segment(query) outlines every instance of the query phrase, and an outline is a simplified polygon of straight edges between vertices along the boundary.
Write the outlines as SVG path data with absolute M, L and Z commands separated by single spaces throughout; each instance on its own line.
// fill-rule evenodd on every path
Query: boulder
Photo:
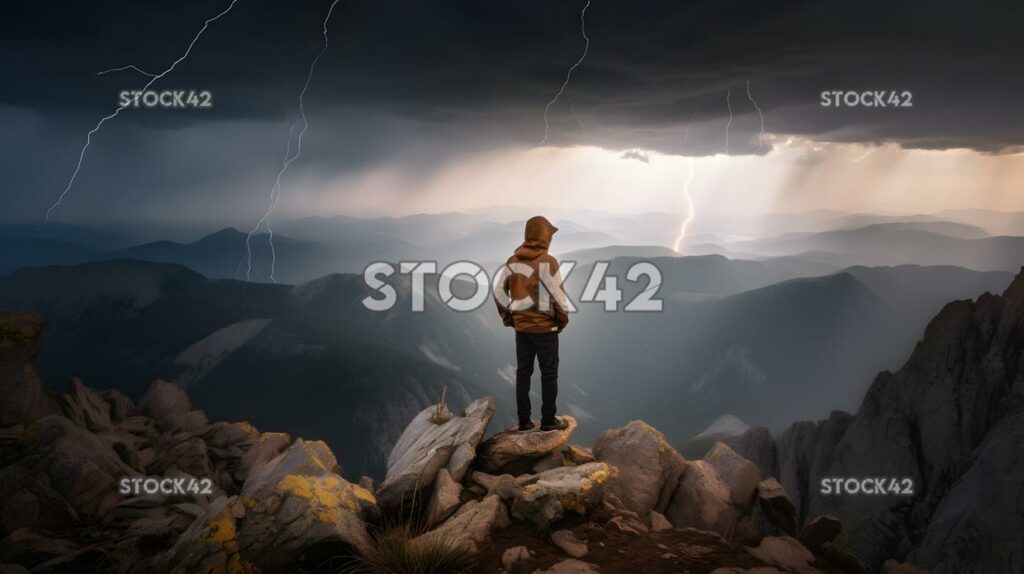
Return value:
M 231 508 L 237 501 L 233 498 L 222 497 L 213 501 L 210 505 L 179 537 L 169 553 L 167 562 L 171 567 L 169 571 L 186 572 L 248 574 L 254 571 L 252 564 L 242 557 L 240 548 L 237 519 Z
M 507 508 L 497 495 L 489 495 L 478 501 L 467 502 L 451 517 L 437 528 L 414 539 L 412 543 L 431 541 L 429 542 L 443 541 L 453 546 L 475 553 L 487 542 L 493 529 L 507 527 L 510 523 Z
M 452 479 L 447 469 L 443 468 L 438 471 L 438 475 L 434 481 L 433 490 L 426 512 L 426 523 L 428 528 L 433 526 L 447 519 L 459 506 L 463 487 Z
M 135 406 L 131 399 L 116 389 L 110 389 L 100 392 L 100 396 L 107 402 L 110 408 L 110 416 L 113 421 L 118 422 L 122 421 L 127 418 L 134 415 Z
M 739 455 L 723 442 L 717 442 L 708 453 L 704 456 L 703 460 L 714 467 L 721 479 L 729 489 L 732 502 L 737 505 L 742 506 L 750 503 L 761 480 L 761 474 L 759 469 L 755 464 Z
M 512 513 L 516 518 L 531 521 L 544 527 L 560 519 L 570 512 L 585 516 L 589 509 L 599 507 L 604 492 L 603 485 L 614 477 L 616 472 L 616 468 L 603 462 L 595 462 L 573 467 L 561 467 L 532 476 L 522 486 L 512 504 Z
M 46 395 L 35 369 L 35 363 L 42 346 L 45 323 L 40 317 L 30 313 L 0 313 L 0 395 L 3 399 L 0 403 L 0 427 L 7 427 L 19 424 L 27 424 L 55 411 L 54 406 Z
M 517 563 L 530 558 L 530 553 L 526 546 L 516 546 L 507 549 L 503 552 L 501 560 L 503 569 L 507 573 L 512 572 L 513 566 Z
M 263 570 L 271 570 L 295 563 L 306 550 L 315 547 L 331 546 L 340 549 L 363 551 L 369 547 L 370 542 L 363 517 L 376 516 L 378 511 L 373 495 L 360 487 L 347 482 L 336 473 L 338 466 L 334 455 L 323 442 L 299 440 L 273 460 L 251 472 L 243 486 L 240 498 L 245 509 L 245 518 L 241 522 L 238 537 L 243 557 Z
M 757 488 L 759 505 L 770 522 L 787 534 L 796 534 L 797 524 L 797 515 L 796 508 L 786 491 L 776 479 L 768 478 L 759 483 Z
M 97 436 L 61 416 L 51 415 L 38 420 L 27 428 L 24 435 L 27 451 L 20 463 L 30 470 L 48 477 L 51 488 L 70 504 L 81 518 L 96 517 L 121 501 L 116 486 L 117 479 L 138 474 L 124 463 L 116 452 Z
M 811 549 L 817 549 L 821 547 L 826 543 L 831 542 L 842 532 L 842 524 L 836 517 L 828 515 L 821 515 L 810 518 L 800 532 L 799 539 L 802 544 Z
M 530 470 L 536 462 L 564 444 L 577 425 L 575 418 L 563 415 L 562 419 L 568 422 L 568 428 L 561 430 L 546 431 L 534 430 L 521 432 L 515 427 L 499 432 L 482 443 L 478 450 L 475 463 L 478 468 L 491 473 L 506 472 L 514 474 Z
M 673 526 L 664 515 L 656 511 L 652 511 L 650 515 L 651 529 L 652 531 L 657 532 L 672 530 Z
M 86 386 L 77 378 L 72 378 L 70 392 L 61 394 L 59 404 L 66 417 L 79 426 L 92 431 L 101 431 L 111 429 L 112 425 L 110 413 L 110 405 L 100 394 Z
M 819 571 L 810 565 L 815 560 L 813 554 L 805 548 L 795 539 L 789 536 L 777 537 L 768 536 L 764 538 L 759 546 L 749 551 L 751 555 L 767 563 L 774 565 L 787 572 L 804 573 L 816 573 Z
M 666 511 L 667 518 L 677 527 L 690 527 L 715 532 L 729 538 L 732 534 L 739 515 L 733 506 L 731 493 L 728 487 L 719 477 L 714 467 L 703 461 L 693 461 L 687 463 Z
M 287 433 L 266 432 L 260 433 L 255 443 L 246 450 L 240 459 L 234 471 L 234 478 L 243 484 L 254 469 L 264 466 L 279 455 L 292 442 L 290 437 Z
M 762 477 L 778 476 L 777 448 L 773 437 L 768 429 L 764 427 L 756 427 L 749 429 L 740 435 L 725 438 L 721 441 L 728 446 L 736 453 L 758 466 Z
M 608 463 L 618 469 L 617 476 L 605 487 L 608 492 L 616 495 L 627 509 L 646 519 L 653 509 L 663 513 L 685 467 L 685 460 L 667 441 L 662 433 L 642 421 L 632 421 L 622 428 L 605 431 L 596 442 L 593 453 L 597 460 Z
M 562 466 L 574 466 L 596 461 L 591 449 L 576 445 L 570 445 L 564 443 L 554 450 L 538 459 L 529 471 L 534 474 Z
M 192 410 L 191 404 L 185 391 L 178 385 L 158 379 L 152 382 L 140 400 L 137 406 L 137 411 L 141 414 L 155 420 L 159 420 L 167 416 L 177 413 L 185 413 Z
M 537 569 L 533 574 L 599 574 L 599 568 L 592 564 L 575 559 L 568 559 L 557 563 L 552 567 L 542 571 Z
M 42 480 L 35 474 L 20 464 L 14 464 L 0 469 L 0 539 L 12 531 L 25 527 L 37 530 L 60 531 L 78 522 L 78 514 L 63 497 L 50 487 L 47 480 Z
M 468 406 L 464 415 L 439 419 L 435 417 L 438 406 L 434 404 L 420 412 L 407 427 L 395 445 L 388 460 L 386 476 L 377 491 L 377 498 L 383 508 L 395 509 L 403 507 L 403 503 L 421 491 L 431 486 L 440 468 L 447 468 L 452 479 L 460 483 L 466 472 L 486 428 L 494 414 L 494 400 L 488 397 L 475 401 Z
M 585 542 L 581 541 L 569 530 L 559 530 L 551 533 L 551 540 L 553 544 L 562 550 L 568 555 L 573 558 L 581 558 L 588 553 L 588 548 Z

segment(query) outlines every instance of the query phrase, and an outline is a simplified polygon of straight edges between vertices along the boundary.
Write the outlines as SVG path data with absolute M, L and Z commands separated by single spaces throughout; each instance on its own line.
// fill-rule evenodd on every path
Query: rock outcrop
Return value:
M 14 425 L 30 423 L 46 415 L 57 411 L 45 394 L 35 368 L 35 362 L 41 350 L 45 323 L 41 318 L 30 313 L 2 313 L 0 317 L 0 395 L 3 399 L 0 403 L 0 427 L 9 427 Z
M 792 425 L 775 441 L 769 441 L 756 428 L 729 442 L 741 455 L 758 462 L 764 474 L 776 477 L 795 502 L 800 523 L 815 515 L 832 515 L 844 525 L 838 542 L 872 569 L 908 562 L 935 572 L 1004 571 L 1024 565 L 1024 526 L 1020 494 L 1024 480 L 1024 458 L 1019 455 L 1024 433 L 1024 273 L 1020 274 L 1001 296 L 985 294 L 976 300 L 951 302 L 934 318 L 906 364 L 896 373 L 883 372 L 874 380 L 856 416 L 838 412 L 818 423 L 803 422 Z M 822 479 L 861 479 L 884 476 L 880 494 L 836 494 L 836 484 L 825 490 Z
M 381 506 L 387 509 L 401 509 L 405 503 L 432 486 L 439 470 L 445 468 L 453 480 L 461 482 L 476 455 L 476 449 L 494 413 L 494 400 L 488 397 L 474 401 L 468 406 L 463 414 L 452 415 L 443 404 L 430 406 L 419 413 L 407 427 L 395 445 L 388 460 L 387 473 L 376 494 Z
M 521 432 L 514 427 L 495 434 L 480 445 L 476 459 L 475 466 L 488 473 L 500 473 L 518 474 L 532 470 L 535 464 L 564 444 L 577 425 L 577 421 L 572 416 L 562 416 L 568 424 L 567 429 L 548 431 L 538 431 Z

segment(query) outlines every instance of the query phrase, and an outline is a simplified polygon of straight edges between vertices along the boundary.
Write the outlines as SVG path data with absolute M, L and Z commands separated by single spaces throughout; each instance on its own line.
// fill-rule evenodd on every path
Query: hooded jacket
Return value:
M 544 217 L 535 215 L 526 222 L 523 242 L 506 262 L 510 272 L 503 284 L 504 301 L 495 298 L 499 314 L 506 326 L 513 326 L 517 332 L 536 333 L 559 332 L 568 324 L 568 302 L 561 288 L 562 280 L 558 271 L 558 261 L 547 252 L 553 235 L 558 229 Z M 551 293 L 546 311 L 541 308 L 541 274 L 545 265 L 555 284 L 559 285 L 559 293 Z M 533 301 L 531 306 L 521 309 L 517 308 L 512 302 L 523 301 L 528 297 Z M 524 264 L 533 270 L 526 275 L 527 270 L 513 263 Z

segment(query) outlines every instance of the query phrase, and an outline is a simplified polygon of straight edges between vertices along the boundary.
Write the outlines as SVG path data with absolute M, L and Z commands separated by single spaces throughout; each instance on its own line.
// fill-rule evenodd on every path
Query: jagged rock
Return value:
M 814 549 L 819 548 L 828 542 L 832 542 L 842 532 L 842 525 L 840 521 L 833 516 L 825 515 L 820 516 L 816 516 L 809 520 L 800 531 L 799 539 L 802 544 L 809 548 Z
M 412 543 L 430 541 L 444 541 L 455 547 L 459 547 L 474 553 L 489 539 L 492 530 L 496 528 L 504 528 L 510 524 L 508 511 L 501 499 L 494 495 L 489 495 L 479 501 L 471 501 L 460 507 L 456 513 L 437 528 L 414 539 Z
M 445 520 L 457 509 L 460 503 L 462 488 L 460 484 L 453 481 L 447 469 L 443 468 L 439 470 L 433 486 L 433 492 L 427 507 L 426 522 L 427 526 L 431 527 Z
M 110 416 L 113 421 L 118 422 L 122 421 L 134 415 L 135 406 L 131 399 L 116 389 L 108 389 L 99 393 L 102 398 L 106 401 L 110 408 Z
M 725 438 L 721 441 L 739 455 L 758 466 L 762 477 L 778 477 L 777 455 L 776 444 L 769 430 L 764 427 L 753 427 L 739 435 Z
M 99 515 L 116 504 L 120 498 L 116 491 L 116 479 L 136 474 L 133 470 L 123 463 L 115 451 L 94 434 L 76 425 L 62 416 L 51 415 L 38 420 L 27 428 L 24 436 L 27 443 L 27 453 L 20 463 L 33 472 L 42 473 L 49 477 L 51 488 L 62 496 L 75 510 L 83 518 Z
M 534 474 L 562 466 L 574 466 L 596 461 L 590 449 L 576 445 L 563 444 L 559 446 L 549 453 L 539 458 L 530 470 Z
M 650 515 L 651 527 L 651 531 L 658 532 L 672 530 L 673 526 L 664 515 L 656 511 L 652 511 Z
M 723 442 L 716 442 L 710 451 L 702 459 L 716 469 L 718 475 L 729 489 L 732 502 L 737 505 L 746 505 L 751 501 L 761 479 L 759 468 L 753 463 L 739 455 Z
M 763 561 L 776 566 L 788 572 L 805 573 L 815 573 L 819 571 L 810 565 L 814 560 L 814 555 L 800 544 L 797 540 L 789 536 L 777 537 L 770 536 L 763 539 L 759 547 L 749 550 L 750 554 Z
M 593 453 L 597 460 L 613 465 L 618 469 L 617 476 L 607 485 L 606 490 L 618 497 L 626 508 L 646 519 L 652 509 L 664 513 L 684 469 L 686 460 L 667 442 L 663 434 L 642 421 L 632 421 L 624 427 L 603 432 L 596 442 Z
M 196 477 L 209 477 L 213 474 L 206 444 L 201 438 L 183 436 L 167 437 L 155 446 L 156 459 L 146 467 L 147 472 L 158 474 L 167 474 L 173 471 L 180 471 Z
M 170 413 L 156 421 L 155 425 L 158 430 L 164 433 L 177 433 L 182 432 L 186 433 L 203 434 L 207 431 L 208 420 L 204 412 L 200 410 L 191 410 L 189 411 L 179 411 Z
M 569 530 L 559 530 L 552 533 L 550 538 L 553 544 L 561 549 L 568 555 L 573 558 L 581 558 L 588 553 L 588 548 L 585 542 L 581 541 Z
M 464 416 L 454 416 L 440 425 L 432 421 L 438 406 L 433 405 L 420 412 L 407 427 L 395 445 L 388 460 L 386 477 L 376 492 L 382 508 L 400 508 L 406 499 L 431 486 L 440 468 L 447 468 L 453 480 L 460 483 L 486 428 L 494 413 L 493 398 L 487 397 L 475 401 L 468 406 Z
M 738 515 L 732 504 L 730 491 L 726 484 L 720 479 L 714 467 L 703 461 L 686 462 L 686 467 L 666 510 L 666 517 L 677 527 L 690 527 L 715 532 L 727 537 L 732 535 Z
M 139 401 L 137 408 L 139 413 L 155 420 L 159 420 L 174 413 L 185 413 L 192 410 L 191 404 L 185 391 L 178 385 L 158 379 L 152 381 L 146 392 Z
M 771 523 L 775 525 L 787 534 L 796 534 L 797 522 L 796 508 L 786 491 L 778 481 L 773 478 L 768 478 L 758 484 L 758 503 Z
M 23 528 L 10 533 L 0 544 L 0 561 L 18 564 L 39 572 L 89 572 L 95 565 L 107 562 L 108 558 L 104 552 L 92 546 L 83 546 L 68 540 L 46 536 Z
M 92 431 L 100 431 L 112 428 L 109 403 L 96 392 L 83 384 L 78 378 L 72 378 L 70 392 L 61 394 L 60 399 L 60 405 L 66 417 L 79 426 Z
M 254 571 L 250 563 L 241 555 L 236 518 L 232 512 L 231 507 L 235 502 L 234 498 L 221 497 L 217 499 L 182 533 L 169 553 L 168 562 L 174 572 L 231 573 L 246 574 Z
M 608 520 L 606 524 L 617 531 L 629 534 L 638 535 L 646 534 L 649 530 L 639 519 L 622 515 L 618 515 Z
M 52 489 L 47 482 L 20 464 L 15 464 L 0 469 L 0 539 L 8 533 L 23 527 L 27 527 L 37 530 L 60 531 L 78 522 L 78 514 L 63 497 Z
M 595 462 L 573 467 L 561 467 L 532 476 L 518 493 L 512 504 L 512 513 L 517 518 L 531 521 L 539 525 L 545 526 L 561 518 L 569 511 L 584 516 L 589 509 L 598 506 L 602 498 L 604 484 L 615 476 L 616 468 L 602 462 Z
M 575 559 L 568 559 L 557 563 L 547 570 L 536 570 L 533 574 L 599 574 L 599 568 L 592 564 Z
M 285 564 L 294 564 L 303 551 L 316 546 L 329 545 L 362 551 L 368 549 L 370 541 L 363 518 L 377 515 L 376 501 L 369 492 L 346 481 L 334 472 L 339 469 L 334 455 L 323 442 L 297 439 L 295 443 L 272 461 L 252 471 L 245 483 L 240 496 L 246 513 L 239 529 L 238 536 L 243 557 L 262 569 L 271 570 Z
M 577 421 L 571 416 L 560 417 L 568 422 L 568 427 L 562 430 L 542 431 L 536 429 L 531 431 L 521 432 L 515 427 L 499 432 L 482 443 L 477 451 L 476 466 L 487 472 L 494 473 L 498 472 L 516 474 L 530 469 L 542 458 L 563 445 L 577 425 Z
M 260 433 L 252 424 L 244 422 L 220 422 L 212 424 L 209 429 L 204 438 L 209 446 L 224 449 L 240 444 L 249 445 L 254 445 L 260 438 Z M 193 412 L 202 412 L 200 411 L 190 411 Z
M 54 412 L 54 407 L 45 394 L 35 368 L 35 361 L 41 349 L 45 323 L 40 317 L 30 313 L 0 313 L 0 395 L 3 399 L 0 403 L 0 427 L 31 423 L 44 416 Z
M 254 469 L 259 468 L 278 456 L 292 442 L 290 437 L 287 433 L 265 432 L 260 434 L 255 443 L 247 449 L 241 458 L 234 472 L 234 478 L 243 484 Z M 367 490 L 372 492 L 372 488 Z
M 524 546 L 516 546 L 506 549 L 504 552 L 501 559 L 502 565 L 506 573 L 512 572 L 513 566 L 517 563 L 530 558 L 529 550 Z

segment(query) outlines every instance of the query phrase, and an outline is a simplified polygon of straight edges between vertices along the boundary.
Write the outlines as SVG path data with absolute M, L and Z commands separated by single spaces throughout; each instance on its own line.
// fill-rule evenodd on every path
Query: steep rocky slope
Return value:
M 889 558 L 906 559 L 939 572 L 1017 572 L 1024 567 L 1024 382 L 1024 272 L 1000 295 L 985 294 L 974 301 L 952 301 L 933 319 L 908 362 L 896 373 L 883 372 L 876 378 L 856 415 L 835 411 L 826 421 L 795 423 L 774 441 L 763 429 L 754 429 L 728 442 L 737 451 L 760 464 L 763 471 L 779 477 L 799 507 L 801 517 L 828 513 L 839 517 L 847 528 L 846 548 L 872 566 Z M 823 493 L 822 479 L 838 478 L 886 477 L 910 480 L 913 494 L 841 495 Z

